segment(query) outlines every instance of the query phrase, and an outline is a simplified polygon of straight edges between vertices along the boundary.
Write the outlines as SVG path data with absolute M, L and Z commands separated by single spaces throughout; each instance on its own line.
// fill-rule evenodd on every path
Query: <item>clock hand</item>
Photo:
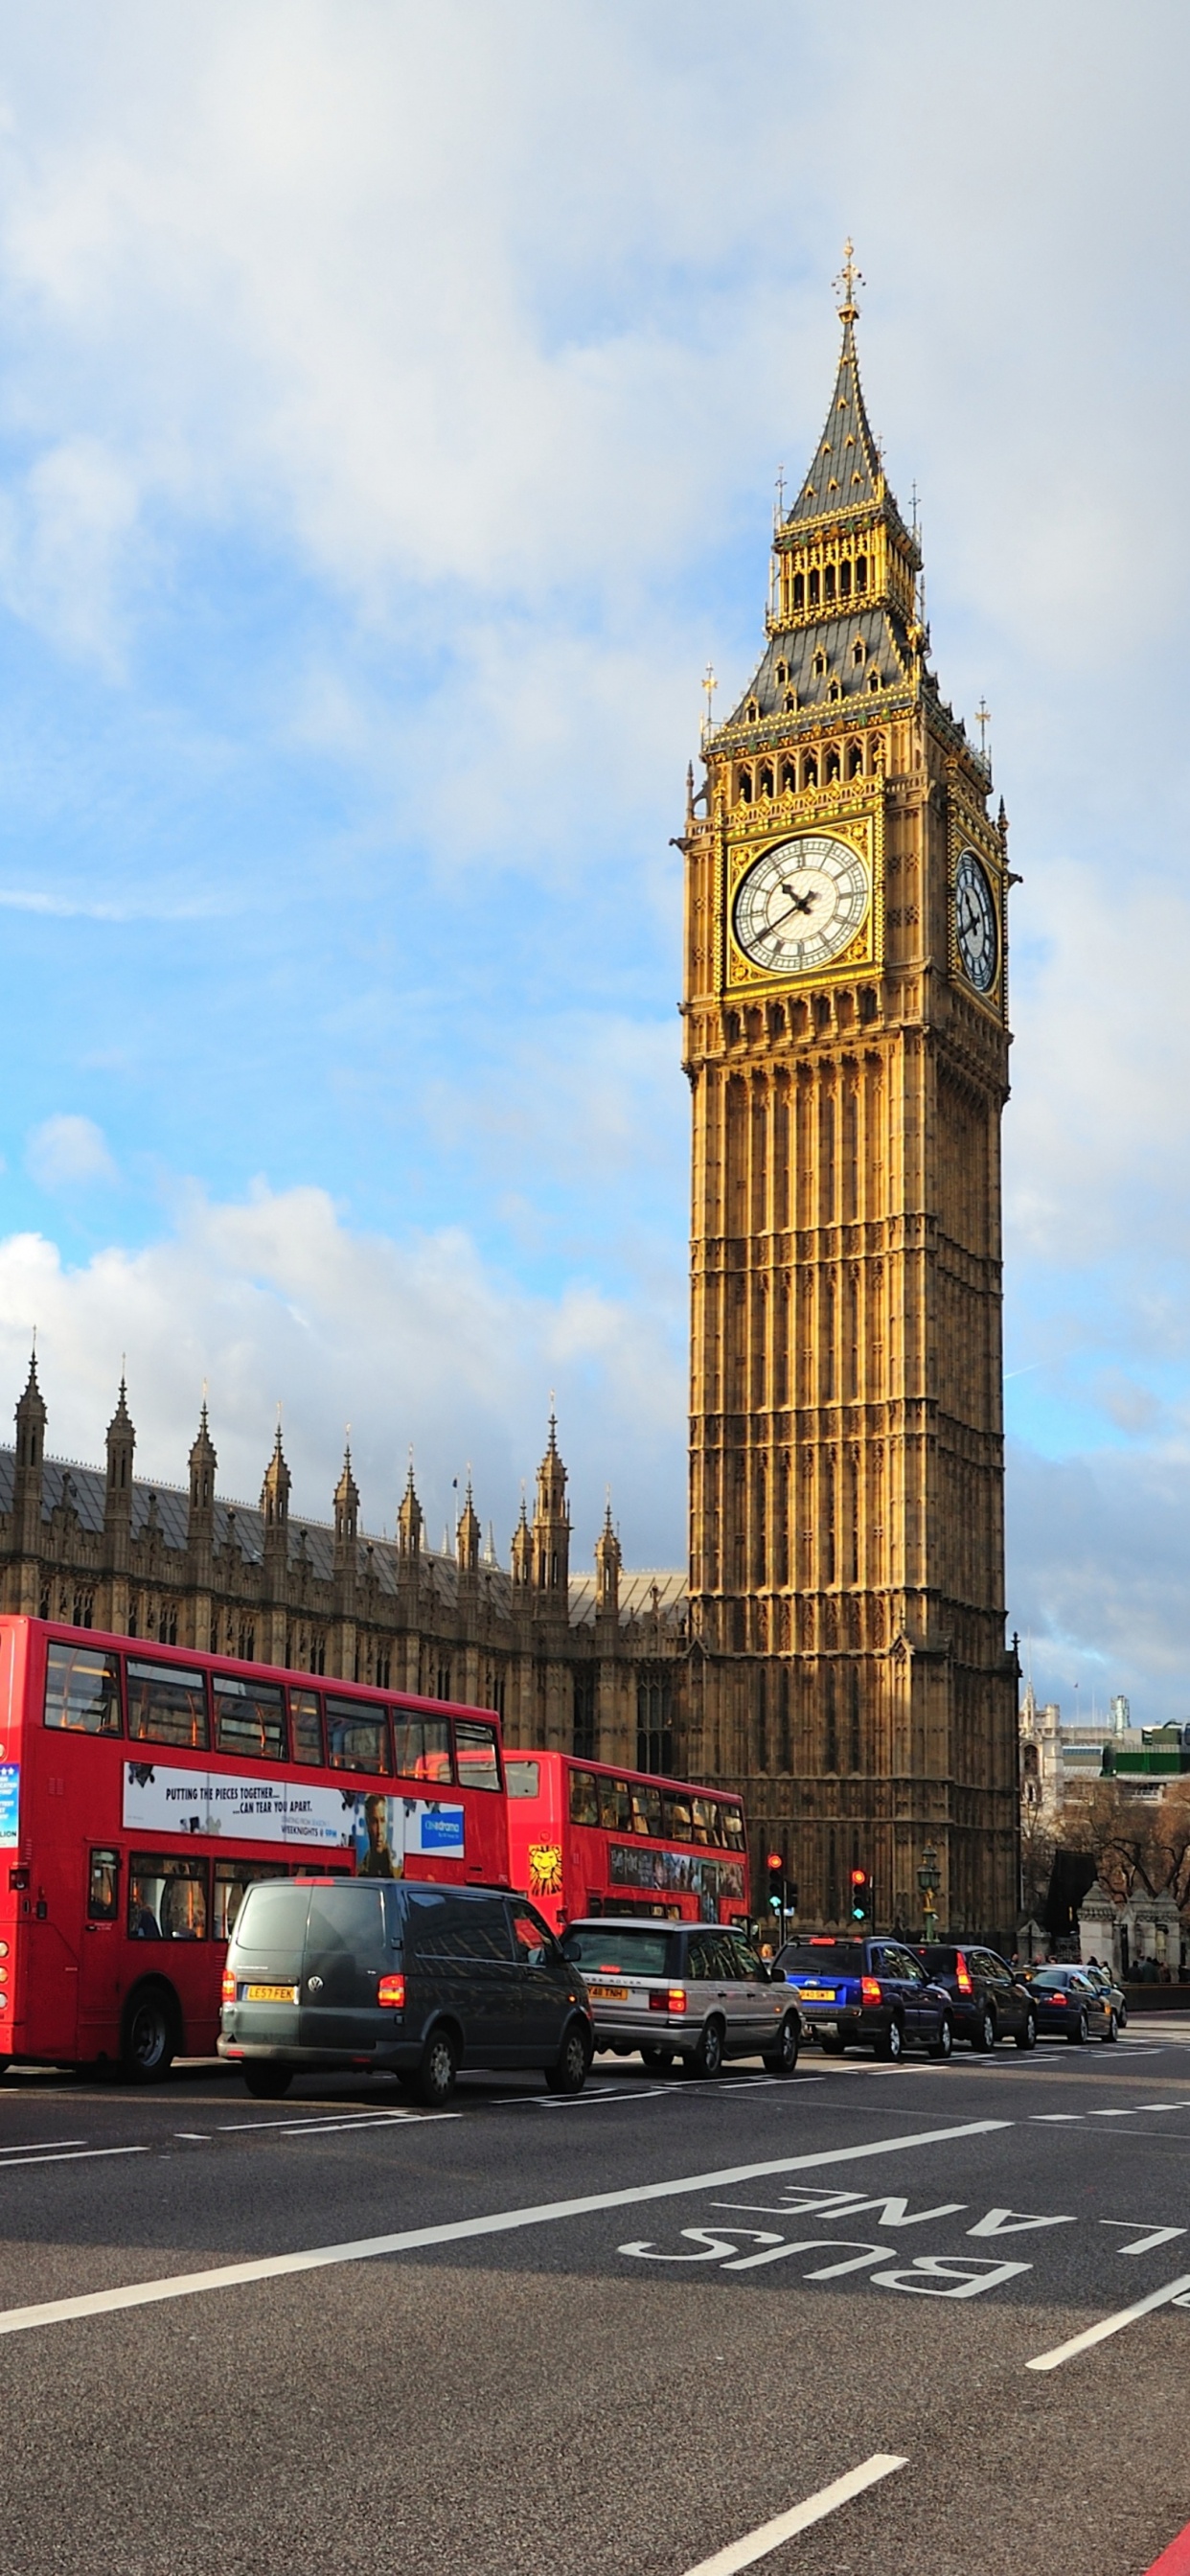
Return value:
M 804 898 L 795 898 L 788 910 L 766 925 L 766 933 L 771 936 L 796 914 L 808 914 L 810 906 L 818 897 L 818 889 L 810 889 Z M 782 891 L 790 891 L 783 886 Z

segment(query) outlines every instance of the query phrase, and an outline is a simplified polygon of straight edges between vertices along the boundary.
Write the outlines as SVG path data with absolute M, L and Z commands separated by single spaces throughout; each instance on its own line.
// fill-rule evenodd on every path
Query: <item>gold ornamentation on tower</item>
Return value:
M 901 517 L 864 409 L 855 345 L 857 271 L 849 243 L 840 284 L 843 345 L 825 431 L 790 509 L 777 509 L 765 654 L 728 720 L 702 730 L 706 780 L 686 819 L 685 1059 L 693 1101 L 691 1625 L 704 1679 L 689 1758 L 743 1788 L 761 1847 L 776 1836 L 788 1854 L 803 1923 L 841 1920 L 852 1866 L 872 1872 L 879 1920 L 919 1926 L 918 1869 L 925 1842 L 939 1851 L 942 1918 L 958 1929 L 1010 1932 L 1017 1912 L 1015 1660 L 1004 1651 L 1001 1359 L 1000 1116 L 1007 1093 L 1006 828 L 989 820 L 990 767 L 939 695 L 921 601 L 919 536 Z

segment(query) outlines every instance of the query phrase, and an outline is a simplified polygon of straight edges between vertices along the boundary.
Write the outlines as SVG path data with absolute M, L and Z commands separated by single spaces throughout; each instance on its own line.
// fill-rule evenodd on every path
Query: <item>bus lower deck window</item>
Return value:
M 211 1930 L 214 1940 L 229 1940 L 248 1887 L 265 1880 L 287 1879 L 288 1864 L 216 1859 L 214 1866 L 214 1900 Z
M 114 1848 L 95 1848 L 90 1852 L 87 1919 L 96 1922 L 110 1922 L 117 1920 L 119 1899 L 119 1853 Z
M 118 1660 L 94 1647 L 79 1647 L 51 1640 L 48 1646 L 44 1710 L 45 1726 L 96 1735 L 118 1735 L 121 1731 Z
M 140 1940 L 198 1940 L 207 1938 L 208 1914 L 208 1862 L 193 1855 L 129 1855 L 128 1878 L 128 1936 Z

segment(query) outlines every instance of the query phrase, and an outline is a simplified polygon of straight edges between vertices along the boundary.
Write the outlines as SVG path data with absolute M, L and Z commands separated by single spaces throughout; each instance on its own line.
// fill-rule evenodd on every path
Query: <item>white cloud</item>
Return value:
M 494 1520 L 502 1557 L 515 1520 L 521 1477 L 532 1476 L 542 1449 L 550 1388 L 556 1391 L 561 1446 L 572 1476 L 575 1563 L 588 1561 L 610 1476 L 628 1551 L 644 1562 L 682 1561 L 684 1390 L 683 1316 L 644 1296 L 619 1300 L 577 1278 L 552 1297 L 530 1295 L 486 1266 L 461 1228 L 395 1242 L 350 1231 L 323 1190 L 272 1191 L 261 1183 L 245 1203 L 212 1203 L 196 1191 L 182 1199 L 174 1232 L 138 1253 L 112 1246 L 73 1270 L 44 1236 L 15 1235 L 0 1243 L 0 1358 L 16 1400 L 35 1323 L 52 1453 L 99 1457 L 124 1352 L 142 1471 L 182 1483 L 203 1381 L 208 1380 L 222 1491 L 254 1498 L 267 1460 L 276 1400 L 284 1402 L 285 1439 L 295 1479 L 295 1509 L 328 1518 L 347 1422 L 369 1528 L 392 1527 L 410 1443 L 435 1545 L 451 1503 L 451 1477 L 472 1463 L 480 1515 Z
M 88 1117 L 64 1113 L 51 1116 L 31 1132 L 26 1145 L 26 1164 L 33 1178 L 43 1189 L 56 1190 L 112 1182 L 118 1175 L 101 1128 Z

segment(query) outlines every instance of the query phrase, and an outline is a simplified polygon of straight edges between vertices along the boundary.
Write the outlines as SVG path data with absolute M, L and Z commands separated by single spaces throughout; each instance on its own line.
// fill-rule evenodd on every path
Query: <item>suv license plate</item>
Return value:
M 629 2000 L 629 1988 L 625 1985 L 613 1985 L 589 1982 L 588 1991 L 592 2000 L 625 2002 Z

